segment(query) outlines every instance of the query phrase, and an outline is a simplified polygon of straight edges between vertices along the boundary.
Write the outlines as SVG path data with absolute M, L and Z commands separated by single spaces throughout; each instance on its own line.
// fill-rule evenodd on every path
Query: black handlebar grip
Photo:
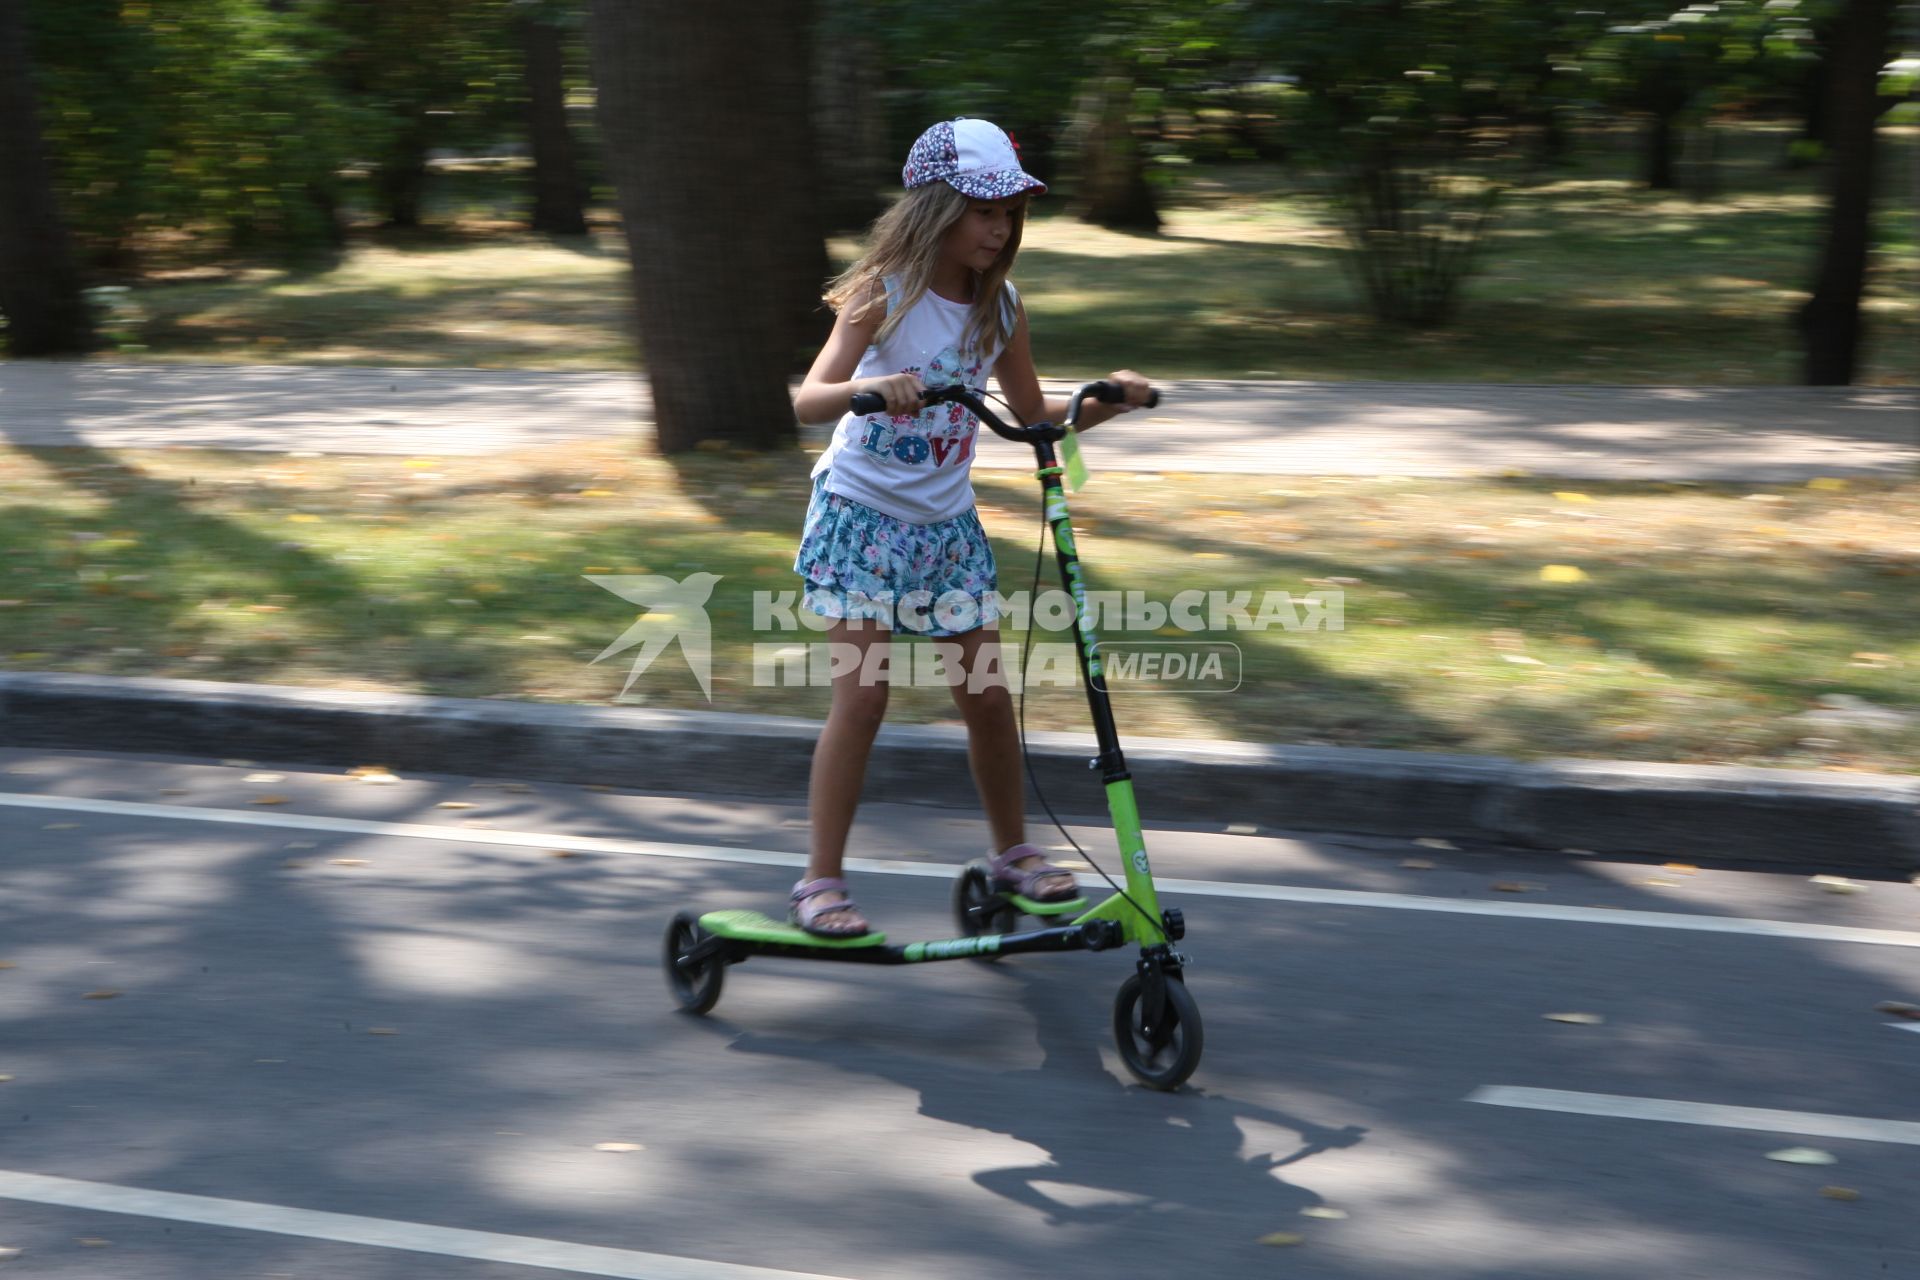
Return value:
M 874 414 L 884 411 L 886 404 L 885 396 L 878 392 L 869 391 L 854 394 L 850 400 L 850 408 L 853 413 L 863 415 Z
M 1119 384 L 1107 381 L 1100 381 L 1093 384 L 1092 396 L 1101 403 L 1116 404 L 1126 403 L 1126 390 Z M 1160 398 L 1157 389 L 1150 389 L 1144 407 L 1150 408 L 1157 407 Z

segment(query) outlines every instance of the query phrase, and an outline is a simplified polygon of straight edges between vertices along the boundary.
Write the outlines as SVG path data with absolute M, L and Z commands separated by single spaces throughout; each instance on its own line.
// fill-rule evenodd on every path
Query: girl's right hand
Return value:
M 886 399 L 886 413 L 895 416 L 910 416 L 918 413 L 923 407 L 922 400 L 924 385 L 918 376 L 906 373 L 866 379 L 854 384 L 854 392 L 878 392 Z

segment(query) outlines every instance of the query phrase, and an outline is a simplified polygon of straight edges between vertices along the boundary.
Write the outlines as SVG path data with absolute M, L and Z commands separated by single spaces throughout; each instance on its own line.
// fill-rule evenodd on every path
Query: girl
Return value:
M 806 582 L 803 606 L 829 619 L 830 652 L 851 659 L 834 667 L 831 710 L 814 753 L 810 780 L 811 860 L 790 898 L 790 920 L 809 933 L 841 939 L 870 931 L 841 876 L 842 861 L 872 744 L 885 713 L 889 686 L 866 659 L 900 631 L 942 637 L 954 696 L 968 730 L 969 763 L 993 836 L 992 875 L 997 885 L 1040 901 L 1070 899 L 1078 893 L 1072 873 L 1047 865 L 1038 849 L 1024 842 L 1024 786 L 1012 699 L 999 669 L 994 557 L 975 510 L 969 475 L 979 424 L 959 405 L 920 406 L 922 388 L 962 383 L 979 393 L 993 373 L 1005 399 L 1022 421 L 1058 420 L 1068 411 L 1065 398 L 1044 398 L 1033 364 L 1027 318 L 1008 276 L 1020 245 L 1028 197 L 1046 188 L 1023 171 L 1008 135 L 984 120 L 962 118 L 932 126 L 914 143 L 902 173 L 906 194 L 875 223 L 870 251 L 830 285 L 825 299 L 837 312 L 836 325 L 794 399 L 801 422 L 839 421 L 832 442 L 813 470 L 813 493 L 795 566 Z M 1110 376 L 1127 391 L 1127 406 L 1084 405 L 1081 429 L 1146 402 L 1151 387 L 1139 374 L 1123 370 Z M 880 392 L 886 412 L 858 417 L 846 410 L 852 394 Z

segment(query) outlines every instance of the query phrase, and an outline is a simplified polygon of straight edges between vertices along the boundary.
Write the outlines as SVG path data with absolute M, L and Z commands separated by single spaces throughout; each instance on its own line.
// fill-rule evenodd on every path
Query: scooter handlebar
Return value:
M 1109 404 L 1120 404 L 1126 401 L 1125 388 L 1119 384 L 1103 380 L 1088 384 L 1082 391 L 1096 401 Z M 1144 408 L 1158 407 L 1159 393 L 1157 389 L 1150 389 Z
M 1082 386 L 1074 395 L 1069 421 L 1077 419 L 1079 400 L 1089 398 L 1108 404 L 1125 403 L 1126 389 L 1118 383 L 1097 381 Z M 947 400 L 959 401 L 981 416 L 984 407 L 961 387 L 929 388 L 923 392 L 923 402 L 929 404 Z M 880 392 L 866 391 L 853 394 L 849 402 L 850 411 L 859 415 L 878 414 L 886 409 L 885 397 Z M 1145 407 L 1157 407 L 1160 397 L 1157 388 L 1149 391 Z M 993 429 L 1014 439 L 1003 425 L 985 415 Z

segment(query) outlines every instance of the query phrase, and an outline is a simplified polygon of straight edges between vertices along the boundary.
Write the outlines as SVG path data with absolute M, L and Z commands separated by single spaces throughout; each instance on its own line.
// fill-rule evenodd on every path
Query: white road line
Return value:
M 294 814 L 230 810 L 19 793 L 0 793 L 0 806 L 362 835 L 421 839 L 455 843 L 687 859 L 736 864 L 804 868 L 807 857 L 797 853 L 735 847 L 390 822 Z M 1249 883 L 1156 878 L 1157 887 L 1167 894 L 1380 909 L 1387 909 L 1680 930 L 1773 938 L 1920 948 L 1920 933 L 1783 921 L 1541 904 L 1469 901 L 1387 893 Z M 947 879 L 956 874 L 953 866 L 937 863 L 848 858 L 845 867 L 856 872 Z
M 1507 1086 L 1484 1086 L 1468 1096 L 1467 1101 L 1498 1106 L 1607 1117 L 1635 1119 L 1781 1133 L 1828 1138 L 1920 1145 L 1920 1123 L 1814 1113 L 1697 1103 L 1659 1099 Z
M 526 1237 L 309 1210 L 260 1203 L 156 1191 L 26 1173 L 0 1170 L 0 1198 L 337 1242 L 504 1263 L 625 1280 L 830 1280 L 834 1277 Z

